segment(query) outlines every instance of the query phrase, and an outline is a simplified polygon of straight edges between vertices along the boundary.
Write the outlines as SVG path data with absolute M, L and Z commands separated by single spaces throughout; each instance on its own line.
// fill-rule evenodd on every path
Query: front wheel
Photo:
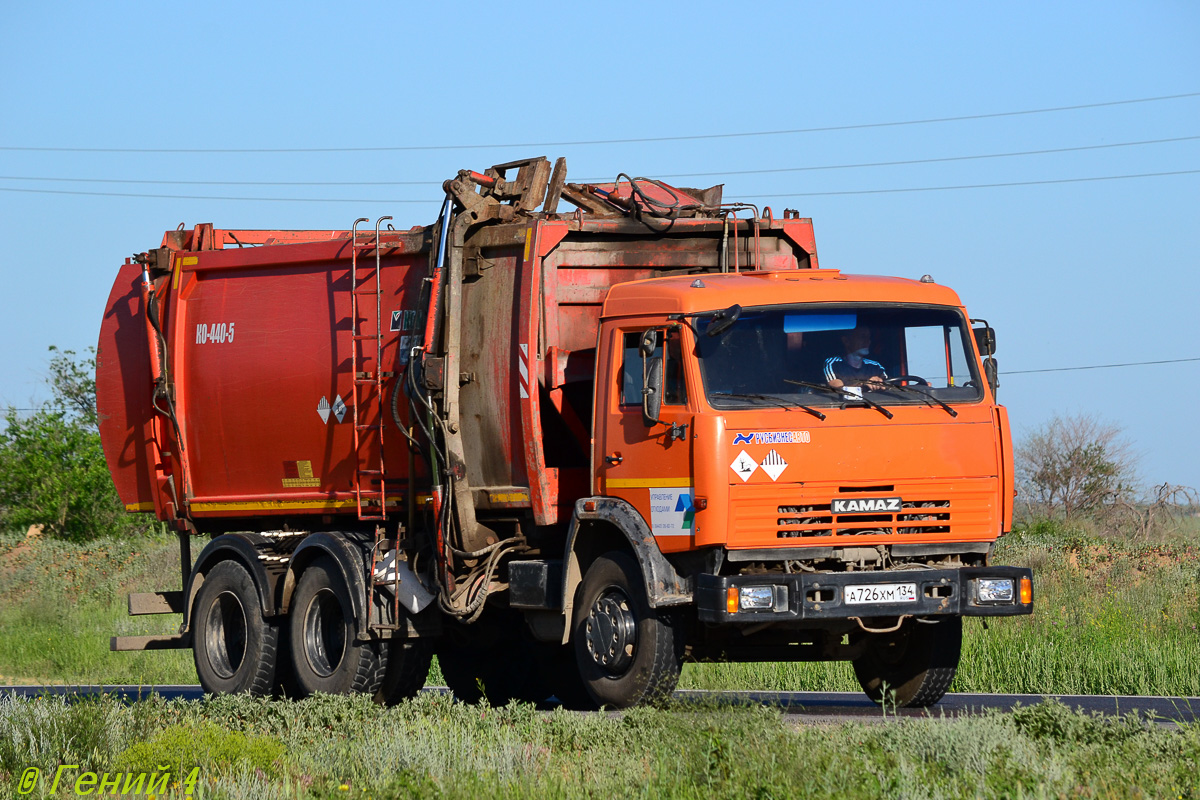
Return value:
M 588 568 L 579 590 L 572 635 L 579 672 L 588 693 L 599 706 L 624 708 L 667 699 L 679 681 L 683 644 L 678 615 L 652 609 L 647 598 L 640 570 L 635 560 L 625 553 L 614 551 L 601 556 Z
M 960 617 L 943 617 L 939 621 L 921 622 L 911 618 L 894 634 L 867 634 L 868 642 L 865 652 L 853 662 L 854 671 L 865 693 L 876 703 L 901 707 L 927 707 L 939 701 L 948 689 L 955 675 L 961 653 L 962 621 Z
M 204 692 L 215 694 L 247 693 L 260 696 L 270 693 L 274 682 L 279 634 L 278 626 L 264 619 L 262 605 L 252 577 L 243 565 L 235 561 L 223 561 L 214 566 L 205 576 L 194 602 L 192 613 L 193 653 L 198 676 Z

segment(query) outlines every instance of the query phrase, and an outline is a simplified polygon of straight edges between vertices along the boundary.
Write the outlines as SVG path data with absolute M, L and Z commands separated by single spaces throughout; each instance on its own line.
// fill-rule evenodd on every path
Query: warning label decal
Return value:
M 760 465 L 753 459 L 743 449 L 730 465 L 731 469 L 746 483 Z
M 320 486 L 320 479 L 314 476 L 311 461 L 307 460 L 283 462 L 284 474 L 282 482 L 283 488 L 315 488 Z
M 759 466 L 771 477 L 772 481 L 777 481 L 782 472 L 787 468 L 788 464 L 776 450 L 772 449 L 763 459 Z

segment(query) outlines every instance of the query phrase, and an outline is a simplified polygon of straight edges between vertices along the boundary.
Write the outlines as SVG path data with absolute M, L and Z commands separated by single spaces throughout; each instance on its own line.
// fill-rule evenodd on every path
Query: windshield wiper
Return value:
M 819 390 L 833 394 L 845 400 L 860 402 L 869 407 L 879 411 L 889 419 L 894 417 L 893 413 L 883 406 L 865 397 L 837 388 L 826 385 L 803 381 L 783 379 L 787 383 Z
M 907 392 L 919 395 L 925 400 L 928 405 L 938 404 L 943 408 L 953 417 L 957 416 L 958 412 L 942 400 L 925 391 L 915 387 L 904 386 L 888 383 L 883 391 L 895 390 L 902 392 Z
M 771 395 L 748 393 L 722 392 L 709 392 L 713 396 L 732 397 L 751 399 L 764 400 L 772 403 L 786 410 L 797 408 L 806 412 L 822 420 L 826 419 L 826 415 L 817 410 L 804 405 L 792 403 L 783 398 Z

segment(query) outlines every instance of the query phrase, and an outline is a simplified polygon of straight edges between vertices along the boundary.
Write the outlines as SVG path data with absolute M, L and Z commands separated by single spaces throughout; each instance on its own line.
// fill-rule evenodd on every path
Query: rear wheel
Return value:
M 491 609 L 474 626 L 453 628 L 440 642 L 437 653 L 441 671 L 447 685 L 458 699 L 468 703 L 476 703 L 485 698 L 490 705 L 501 706 L 512 700 L 533 703 L 545 703 L 553 697 L 570 709 L 591 709 L 596 707 L 582 685 L 571 647 L 533 640 L 520 613 Z
M 650 608 L 639 567 L 632 557 L 622 552 L 610 552 L 597 559 L 588 569 L 580 586 L 572 636 L 580 675 L 589 694 L 597 705 L 615 708 L 625 708 L 649 702 L 659 702 L 668 698 L 676 686 L 680 673 L 683 645 L 678 615 Z
M 275 673 L 279 633 L 278 626 L 265 620 L 257 589 L 251 576 L 243 565 L 235 561 L 222 561 L 208 572 L 196 596 L 192 611 L 193 653 L 199 679 L 205 692 L 216 694 L 245 693 L 262 696 L 271 693 Z
M 961 653 L 961 617 L 945 617 L 935 623 L 926 623 L 911 619 L 893 634 L 867 634 L 867 647 L 863 655 L 853 661 L 854 671 L 865 693 L 876 703 L 901 707 L 926 707 L 938 702 L 949 688 L 957 669 Z
M 417 638 L 412 640 L 392 639 L 386 645 L 388 650 L 387 663 L 382 681 L 373 699 L 379 704 L 391 706 L 412 698 L 424 687 L 431 664 L 432 656 L 432 647 L 427 639 Z
M 386 652 L 377 641 L 356 641 L 357 627 L 349 588 L 336 564 L 325 556 L 313 561 L 303 572 L 293 595 L 289 639 L 293 676 L 298 694 L 303 697 L 318 692 L 337 694 L 357 692 L 374 693 L 379 687 L 386 669 Z
M 533 653 L 537 645 L 525 635 L 519 615 L 497 609 L 487 611 L 481 619 L 471 626 L 455 626 L 440 640 L 437 652 L 440 669 L 447 685 L 458 700 L 473 704 L 485 699 L 491 706 L 502 706 L 513 700 L 536 703 L 546 700 L 552 692 L 540 680 Z

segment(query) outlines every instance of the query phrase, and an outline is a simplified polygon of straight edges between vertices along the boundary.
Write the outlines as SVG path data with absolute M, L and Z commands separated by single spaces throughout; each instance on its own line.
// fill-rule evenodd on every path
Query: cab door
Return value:
M 627 501 L 641 514 L 664 552 L 690 549 L 693 545 L 694 489 L 692 462 L 692 415 L 688 407 L 688 390 L 683 362 L 683 332 L 680 325 L 616 323 L 603 336 L 596 414 L 599 424 L 595 460 L 598 493 Z M 662 365 L 662 404 L 656 424 L 648 424 L 643 412 L 643 390 L 656 361 Z M 653 346 L 640 347 L 649 331 L 653 333 Z

